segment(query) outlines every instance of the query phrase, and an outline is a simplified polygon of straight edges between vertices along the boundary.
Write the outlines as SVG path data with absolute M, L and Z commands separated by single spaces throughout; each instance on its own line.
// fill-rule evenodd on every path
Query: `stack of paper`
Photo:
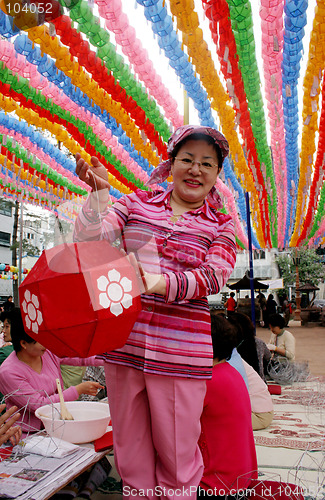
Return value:
M 96 453 L 93 448 L 71 445 L 65 442 L 52 442 L 49 447 L 48 438 L 43 436 L 44 443 L 43 447 L 39 442 L 33 441 L 23 448 L 24 452 L 19 451 L 13 452 L 10 458 L 5 460 L 0 463 L 0 496 L 4 496 L 21 500 L 44 500 L 52 495 L 102 457 L 105 453 Z M 30 453 L 26 453 L 27 449 L 32 449 L 43 452 L 43 454 Z M 54 456 L 48 456 L 51 447 Z M 62 450 L 69 448 L 68 454 Z M 61 458 L 55 458 L 59 454 Z M 59 452 L 61 446 L 62 452 Z

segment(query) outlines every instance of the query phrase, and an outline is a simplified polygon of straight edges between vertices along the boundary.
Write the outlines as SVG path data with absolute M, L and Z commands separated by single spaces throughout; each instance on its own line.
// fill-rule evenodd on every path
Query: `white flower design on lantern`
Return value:
M 39 327 L 43 321 L 42 313 L 39 309 L 39 302 L 38 298 L 35 294 L 31 294 L 29 290 L 26 290 L 24 294 L 24 300 L 22 304 L 22 308 L 25 315 L 25 321 L 27 328 L 32 330 L 33 332 L 37 334 L 39 330 Z
M 107 277 L 103 275 L 97 279 L 97 284 L 99 291 L 104 292 L 99 294 L 99 302 L 102 307 L 106 309 L 110 308 L 111 313 L 117 316 L 123 312 L 123 308 L 128 309 L 132 304 L 132 297 L 129 293 L 132 289 L 132 281 L 125 277 L 121 277 L 121 275 L 115 268 L 107 272 Z

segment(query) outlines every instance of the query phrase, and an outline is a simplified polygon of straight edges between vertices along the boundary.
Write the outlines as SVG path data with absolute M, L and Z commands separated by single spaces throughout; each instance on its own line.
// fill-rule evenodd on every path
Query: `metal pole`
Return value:
M 254 288 L 254 280 L 253 265 L 252 242 L 251 231 L 250 216 L 250 212 L 249 193 L 247 192 L 245 193 L 246 201 L 247 223 L 247 228 L 249 248 L 249 276 L 250 280 L 251 300 L 251 316 L 255 329 L 256 329 L 255 307 Z
M 20 204 L 20 227 L 19 252 L 18 271 L 18 297 L 19 295 L 19 287 L 22 281 L 22 253 L 23 233 L 23 211 L 24 205 L 23 207 L 23 202 L 21 199 Z

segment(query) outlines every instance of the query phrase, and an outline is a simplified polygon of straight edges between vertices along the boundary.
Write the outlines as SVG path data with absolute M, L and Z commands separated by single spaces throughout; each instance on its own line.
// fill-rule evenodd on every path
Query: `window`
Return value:
M 266 259 L 264 258 L 266 257 L 265 250 L 259 249 L 255 249 L 254 252 L 254 260 Z
M 0 245 L 5 246 L 10 246 L 11 234 L 0 231 Z
M 12 215 L 12 207 L 8 204 L 0 203 L 0 214 L 2 215 L 11 217 Z

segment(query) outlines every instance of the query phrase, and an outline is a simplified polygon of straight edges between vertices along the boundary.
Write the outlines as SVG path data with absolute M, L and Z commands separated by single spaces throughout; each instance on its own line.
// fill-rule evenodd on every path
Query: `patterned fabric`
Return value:
M 159 164 L 152 174 L 147 182 L 147 185 L 151 185 L 157 183 L 162 183 L 169 177 L 171 168 L 171 155 L 176 145 L 186 138 L 193 134 L 201 134 L 209 136 L 213 138 L 216 145 L 218 145 L 220 149 L 222 157 L 222 161 L 229 155 L 229 145 L 227 139 L 217 130 L 209 127 L 189 125 L 185 125 L 178 128 L 169 139 L 167 150 L 169 157 L 169 159 Z M 211 201 L 214 205 L 212 198 L 217 195 L 214 187 L 210 192 Z M 216 197 L 216 201 L 218 201 Z
M 82 382 L 91 381 L 98 382 L 105 388 L 99 390 L 96 396 L 89 395 L 85 394 L 82 394 L 79 399 L 83 401 L 98 401 L 102 399 L 107 397 L 106 385 L 105 372 L 103 366 L 87 366 Z
M 289 386 L 282 386 L 282 390 L 280 395 L 273 395 L 272 398 L 274 405 L 274 416 L 273 421 L 267 429 L 256 431 L 254 432 L 255 444 L 261 446 L 265 446 L 277 448 L 277 457 L 281 447 L 297 450 L 302 450 L 303 454 L 299 457 L 299 455 L 291 455 L 282 463 L 286 465 L 286 474 L 288 474 L 288 465 L 292 462 L 292 469 L 296 475 L 300 468 L 296 465 L 302 463 L 306 466 L 306 452 L 312 452 L 313 454 L 311 470 L 316 470 L 316 466 L 317 461 L 313 451 L 320 450 L 324 452 L 324 413 L 325 409 L 324 388 L 324 380 L 311 377 L 309 381 L 295 383 Z M 323 472 L 324 467 L 321 464 L 322 477 L 324 477 Z M 321 459 L 323 461 L 324 454 L 322 452 Z M 293 463 L 291 457 L 296 457 Z M 304 466 L 301 470 L 307 470 Z
M 218 293 L 229 277 L 234 267 L 236 249 L 233 222 L 229 216 L 218 212 L 206 202 L 200 208 L 183 214 L 175 223 L 172 219 L 173 213 L 169 203 L 172 186 L 165 192 L 153 192 L 137 191 L 118 200 L 111 209 L 100 214 L 90 209 L 88 200 L 80 213 L 75 225 L 75 240 L 80 241 L 107 238 L 111 243 L 118 239 L 127 253 L 134 252 L 146 272 L 165 275 L 167 286 L 167 295 L 142 295 L 142 309 L 126 344 L 123 348 L 105 355 L 106 361 L 133 367 L 151 373 L 203 379 L 211 377 L 212 363 L 212 351 L 210 329 L 210 315 L 206 295 Z

